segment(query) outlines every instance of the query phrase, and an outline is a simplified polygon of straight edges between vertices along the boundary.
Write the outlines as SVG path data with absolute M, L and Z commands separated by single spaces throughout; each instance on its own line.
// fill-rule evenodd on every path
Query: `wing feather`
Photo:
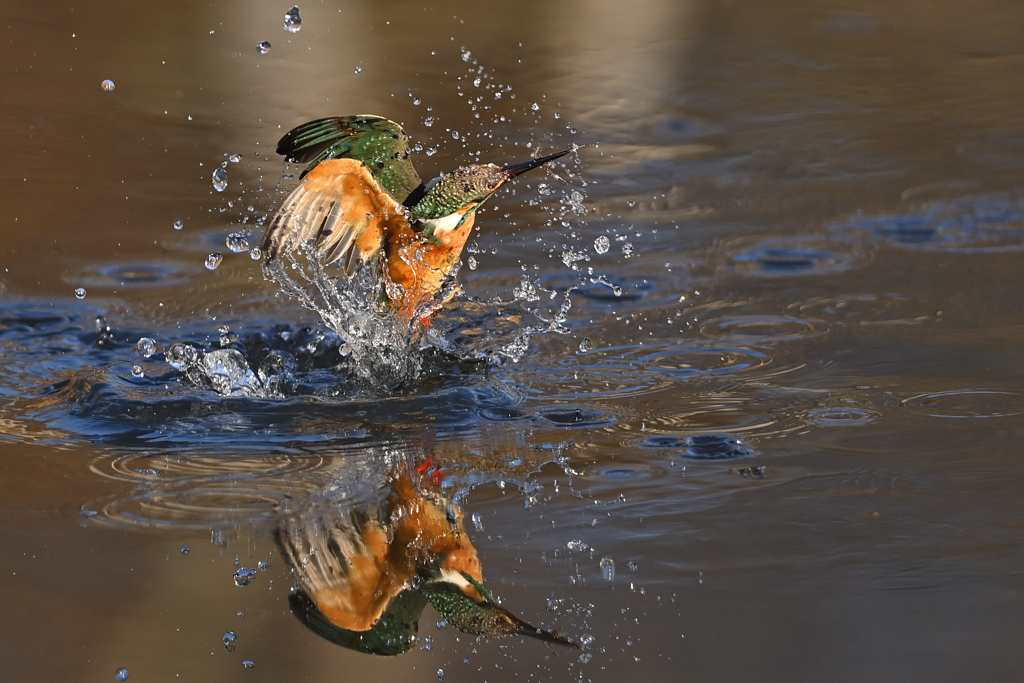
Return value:
M 351 276 L 374 257 L 382 245 L 385 233 L 396 222 L 406 221 L 404 210 L 375 180 L 365 165 L 353 159 L 335 159 L 322 162 L 290 193 L 271 222 L 263 242 L 263 249 L 269 261 L 284 253 L 307 245 L 323 257 L 325 264 L 340 262 L 346 276 Z

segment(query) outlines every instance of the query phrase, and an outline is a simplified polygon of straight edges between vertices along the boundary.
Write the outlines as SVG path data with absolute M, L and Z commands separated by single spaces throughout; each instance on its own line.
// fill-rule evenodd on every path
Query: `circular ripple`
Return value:
M 839 230 L 879 237 L 895 246 L 919 250 L 978 253 L 1021 249 L 1024 245 L 1024 203 L 1004 196 L 988 196 L 949 201 L 934 202 L 917 214 L 897 216 L 886 216 L 860 219 L 835 227 Z
M 826 298 L 817 298 L 790 306 L 790 310 L 796 310 L 802 313 L 810 313 L 831 322 L 846 324 L 873 325 L 903 325 L 919 323 L 935 317 L 931 314 L 913 315 L 914 311 L 906 310 L 914 304 L 907 297 L 897 294 L 871 294 L 865 293 Z M 921 307 L 919 302 L 916 306 L 919 312 Z
M 481 410 L 479 414 L 484 419 L 495 421 L 512 421 L 525 419 L 531 416 L 529 412 L 518 408 L 510 407 L 489 407 Z
M 881 414 L 872 410 L 853 408 L 825 408 L 807 412 L 801 417 L 804 421 L 812 424 L 824 426 L 852 426 L 866 424 L 880 418 Z
M 772 358 L 765 353 L 751 349 L 737 349 L 718 347 L 679 347 L 654 351 L 639 357 L 639 361 L 645 369 L 675 376 L 702 375 L 715 375 L 745 371 L 763 366 L 772 362 Z
M 686 436 L 681 439 L 682 451 L 678 453 L 679 457 L 694 460 L 728 460 L 751 456 L 755 451 L 748 444 L 735 435 L 717 433 Z
M 176 285 L 186 281 L 190 274 L 180 268 L 168 265 L 148 263 L 121 263 L 117 264 L 103 264 L 94 266 L 85 270 L 81 277 L 76 278 L 76 282 L 82 283 L 86 288 L 91 287 L 101 288 L 127 285 L 140 286 L 165 286 Z
M 789 341 L 808 338 L 824 333 L 826 326 L 823 321 L 785 316 L 731 316 L 710 321 L 701 327 L 700 332 L 706 336 L 749 342 Z
M 924 394 L 901 401 L 901 405 L 912 411 L 933 417 L 952 418 L 984 418 L 1014 416 L 1024 414 L 1024 394 L 1009 391 L 980 389 L 978 390 L 962 390 Z
M 540 367 L 516 376 L 524 392 L 531 395 L 556 400 L 581 400 L 585 397 L 591 399 L 634 396 L 652 393 L 667 385 L 668 381 L 663 375 L 638 368 L 630 363 L 598 363 L 587 365 L 579 365 L 573 359 L 553 366 Z
M 549 408 L 540 412 L 541 417 L 559 427 L 591 427 L 608 425 L 614 423 L 614 418 L 606 414 L 583 407 L 567 406 L 562 406 L 555 408 Z
M 582 475 L 588 478 L 604 480 L 623 481 L 654 478 L 662 476 L 664 472 L 658 468 L 646 465 L 629 463 L 589 468 Z
M 219 477 L 245 479 L 255 477 L 272 477 L 295 474 L 316 469 L 324 465 L 324 459 L 318 456 L 245 458 L 190 456 L 153 456 L 128 454 L 113 458 L 106 456 L 95 459 L 89 466 L 92 471 L 102 476 L 123 480 L 137 481 L 171 480 L 178 478 L 204 478 Z
M 828 236 L 803 235 L 769 239 L 754 245 L 732 258 L 732 262 L 737 268 L 749 273 L 770 276 L 780 276 L 821 274 L 846 270 L 862 260 L 865 255 L 863 250 L 855 241 Z
M 285 503 L 293 499 L 292 495 L 279 491 L 240 490 L 235 488 L 199 488 L 179 491 L 151 491 L 116 500 L 102 507 L 98 518 L 111 523 L 128 526 L 169 527 L 186 528 L 207 527 L 213 524 L 246 524 L 264 522 L 275 518 Z

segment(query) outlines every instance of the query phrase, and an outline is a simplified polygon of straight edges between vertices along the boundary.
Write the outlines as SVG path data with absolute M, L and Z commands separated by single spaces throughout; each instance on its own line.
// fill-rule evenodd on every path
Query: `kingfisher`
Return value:
M 577 649 L 580 645 L 556 633 L 532 626 L 510 612 L 484 587 L 479 558 L 465 531 L 463 513 L 441 496 L 437 488 L 439 470 L 435 469 L 419 487 L 407 471 L 391 481 L 391 492 L 386 501 L 365 511 L 332 507 L 310 509 L 286 520 L 277 532 L 277 541 L 287 562 L 293 569 L 300 585 L 289 597 L 293 613 L 313 632 L 344 647 L 376 655 L 398 655 L 414 646 L 420 616 L 428 601 L 452 627 L 469 634 L 497 638 L 516 634 Z M 414 471 L 426 473 L 428 466 Z
M 382 283 L 382 297 L 404 320 L 428 322 L 435 311 L 456 293 L 454 287 L 437 296 L 450 281 L 474 222 L 476 212 L 504 183 L 521 174 L 566 155 L 568 150 L 510 165 L 470 164 L 423 183 L 411 162 L 408 137 L 399 124 L 374 114 L 317 119 L 294 128 L 281 138 L 276 151 L 292 163 L 306 163 L 299 182 L 279 208 L 265 234 L 262 249 L 269 265 L 285 252 L 306 246 L 327 265 L 337 263 L 345 277 L 351 277 L 366 264 L 375 264 L 374 274 Z

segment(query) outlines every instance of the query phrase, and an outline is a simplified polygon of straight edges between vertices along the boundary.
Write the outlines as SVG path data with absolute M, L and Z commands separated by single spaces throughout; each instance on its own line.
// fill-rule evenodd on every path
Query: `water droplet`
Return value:
M 101 82 L 101 88 L 106 92 L 111 92 L 115 90 L 115 85 L 112 80 L 106 79 Z M 126 676 L 127 678 L 127 671 Z
M 181 219 L 177 219 L 173 222 L 173 226 L 175 230 L 182 230 L 184 225 L 182 220 Z
M 579 655 L 579 661 L 583 664 L 587 664 L 592 658 L 592 654 L 585 652 Z
M 461 48 L 461 59 L 465 62 L 469 62 L 472 58 L 472 53 L 468 50 L 464 48 Z
M 260 571 L 266 571 L 270 566 L 270 562 L 268 561 L 259 561 L 258 563 L 258 567 Z
M 458 132 L 456 131 L 452 131 L 452 135 L 453 139 L 458 140 L 460 136 Z
M 182 555 L 188 555 L 190 552 L 190 547 L 187 545 L 185 545 L 181 547 L 180 552 Z
M 414 97 L 412 101 L 415 106 L 419 106 L 421 103 L 421 99 L 417 97 Z
M 233 575 L 235 585 L 239 587 L 245 587 L 252 583 L 256 575 L 256 570 L 246 567 L 242 567 L 236 571 Z
M 595 641 L 595 637 L 591 634 L 588 633 L 581 636 L 579 640 L 581 646 L 586 647 L 592 645 Z
M 467 264 L 470 270 L 474 270 L 478 267 L 478 263 L 475 257 L 469 255 L 467 262 Z
M 481 77 L 478 76 L 478 77 L 474 79 L 473 84 L 476 87 L 480 87 L 482 81 Z
M 222 636 L 222 640 L 224 647 L 228 652 L 232 652 L 236 650 L 238 644 L 236 634 L 230 631 L 226 631 Z
M 627 242 L 622 245 L 622 252 L 627 258 L 632 256 L 634 249 L 632 243 Z
M 614 562 L 611 558 L 606 556 L 601 558 L 599 565 L 602 571 L 603 576 L 606 581 L 613 581 L 615 574 L 615 566 Z
M 222 193 L 228 186 L 228 176 L 226 171 L 222 168 L 217 168 L 212 175 L 212 183 L 215 190 Z
M 80 287 L 75 289 L 75 294 L 76 298 L 80 300 L 85 298 L 87 292 L 86 292 L 85 288 Z
M 442 630 L 446 629 L 448 625 L 447 621 L 442 619 L 443 620 L 437 621 L 435 625 L 438 630 Z
M 131 374 L 136 378 L 141 378 L 145 375 L 142 367 L 134 363 L 131 368 Z
M 437 672 L 437 677 L 439 681 L 444 681 L 445 675 L 445 673 L 443 669 L 438 669 Z M 464 54 L 468 54 L 468 51 L 467 53 Z
M 150 358 L 156 351 L 156 341 L 147 337 L 143 337 L 138 340 L 136 347 L 139 354 L 145 358 Z
M 249 252 L 251 259 L 255 261 L 259 261 L 262 257 L 262 251 L 260 247 L 252 247 Z
M 258 54 L 264 55 L 269 53 L 272 44 L 268 41 L 261 41 L 256 47 Z
M 475 528 L 478 532 L 482 532 L 484 529 L 484 527 L 481 514 L 478 512 L 474 512 L 471 517 L 471 520 Z
M 540 107 L 538 103 L 533 103 L 531 106 L 531 110 L 534 111 L 538 111 Z
M 426 127 L 432 127 L 435 121 L 434 117 L 425 117 L 427 118 L 423 122 Z
M 425 152 L 426 156 L 430 157 L 437 153 L 439 147 L 435 146 L 428 148 Z
M 115 675 L 115 680 L 121 682 L 128 680 L 129 676 L 129 671 L 123 667 L 116 670 Z M 111 90 L 113 85 L 111 82 Z
M 549 196 L 552 192 L 552 188 L 545 183 L 540 183 L 538 186 L 538 192 L 543 196 Z
M 243 660 L 242 662 L 242 666 L 246 669 L 251 669 L 255 666 L 253 661 L 251 660 Z
M 243 157 L 243 154 L 239 153 L 236 153 L 229 156 L 229 163 L 239 163 Z
M 299 15 L 299 9 L 297 5 L 292 7 L 284 14 L 284 23 L 283 28 L 292 33 L 298 32 L 301 28 L 302 21 Z
M 242 232 L 237 232 L 227 235 L 225 242 L 226 246 L 231 252 L 236 253 L 245 252 L 249 250 L 249 246 L 246 233 Z
M 432 648 L 432 637 L 427 636 L 423 638 L 422 645 L 422 649 L 429 652 Z
M 357 75 L 362 73 L 363 69 L 361 66 L 356 66 L 354 70 L 354 73 L 357 74 Z
M 555 112 L 554 114 L 554 118 L 556 119 L 560 119 L 561 115 L 560 112 Z
M 585 353 L 592 349 L 592 343 L 589 338 L 585 338 L 585 339 L 581 341 L 579 345 L 579 349 L 580 353 Z
M 215 252 L 210 254 L 207 258 L 205 262 L 205 267 L 210 270 L 215 270 L 221 263 L 223 259 L 223 254 L 220 252 Z

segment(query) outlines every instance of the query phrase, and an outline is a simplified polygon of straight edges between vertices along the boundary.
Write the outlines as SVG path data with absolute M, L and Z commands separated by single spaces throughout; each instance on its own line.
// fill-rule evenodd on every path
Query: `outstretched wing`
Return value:
M 323 118 L 300 125 L 287 133 L 278 143 L 277 152 L 293 162 L 308 163 L 300 177 L 304 177 L 325 160 L 346 158 L 360 161 L 368 167 L 376 180 L 393 198 L 402 204 L 422 183 L 409 158 L 408 138 L 399 124 L 379 116 L 361 115 L 357 116 Z
M 407 223 L 404 208 L 381 187 L 363 164 L 355 159 L 330 159 L 318 164 L 289 195 L 273 219 L 266 233 L 262 248 L 270 261 L 282 253 L 311 242 L 314 250 L 323 255 L 324 264 L 338 262 L 347 276 L 353 275 L 380 250 L 386 232 Z

